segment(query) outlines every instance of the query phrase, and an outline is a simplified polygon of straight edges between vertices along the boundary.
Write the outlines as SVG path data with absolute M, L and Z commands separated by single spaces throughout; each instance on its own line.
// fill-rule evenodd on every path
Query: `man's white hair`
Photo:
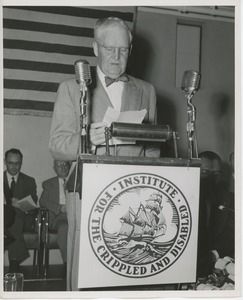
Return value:
M 98 40 L 99 38 L 100 31 L 106 28 L 110 27 L 114 27 L 114 25 L 116 25 L 124 29 L 128 32 L 128 34 L 130 41 L 130 45 L 132 41 L 132 35 L 131 31 L 126 23 L 126 22 L 119 18 L 115 17 L 109 17 L 107 18 L 99 19 L 96 23 L 94 29 L 94 36 L 95 40 Z

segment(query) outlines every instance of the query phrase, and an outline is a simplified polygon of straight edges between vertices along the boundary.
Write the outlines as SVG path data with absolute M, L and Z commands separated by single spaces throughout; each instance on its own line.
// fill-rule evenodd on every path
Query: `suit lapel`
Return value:
M 17 181 L 15 187 L 14 191 L 14 195 L 16 198 L 20 197 L 21 199 L 22 195 L 21 197 L 24 186 L 25 188 L 24 181 L 25 181 L 23 176 L 22 173 L 19 173 Z
M 25 181 L 23 176 L 22 173 L 19 173 L 17 181 L 15 187 L 13 195 L 13 197 L 20 199 L 22 198 L 23 188 L 24 186 L 25 188 Z M 8 181 L 7 176 L 5 171 L 4 173 L 4 195 L 5 197 L 7 202 L 10 202 L 10 191 L 8 183 Z
M 59 204 L 60 193 L 59 188 L 59 181 L 57 176 L 53 181 L 52 196 L 55 202 Z
M 96 73 L 95 79 L 92 84 L 91 87 L 92 106 L 91 109 L 92 113 L 92 117 L 91 122 L 102 122 L 104 116 L 108 107 L 113 107 L 113 106 L 105 90 L 102 85 L 101 81 L 99 79 Z M 125 83 L 122 98 L 121 111 L 136 111 L 141 110 L 142 102 L 142 90 L 137 88 L 132 79 L 129 75 L 129 81 Z
M 121 111 L 136 111 L 141 110 L 142 98 L 142 90 L 138 89 L 134 83 L 131 77 L 129 75 L 129 81 L 125 83 L 122 99 Z
M 6 200 L 7 205 L 8 204 L 11 204 L 10 197 L 10 192 L 7 176 L 6 171 L 4 171 L 4 196 Z
M 113 107 L 113 106 L 99 78 L 98 77 L 97 73 L 96 75 L 96 79 L 94 83 L 93 82 L 92 97 L 92 101 L 91 105 L 92 117 L 91 122 L 102 122 L 107 109 L 109 106 Z

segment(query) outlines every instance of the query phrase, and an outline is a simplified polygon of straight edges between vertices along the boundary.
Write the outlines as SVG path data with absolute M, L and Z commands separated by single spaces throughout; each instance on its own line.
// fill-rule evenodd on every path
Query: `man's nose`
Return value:
M 119 60 L 120 56 L 120 49 L 119 48 L 115 48 L 113 54 L 113 56 L 115 60 Z

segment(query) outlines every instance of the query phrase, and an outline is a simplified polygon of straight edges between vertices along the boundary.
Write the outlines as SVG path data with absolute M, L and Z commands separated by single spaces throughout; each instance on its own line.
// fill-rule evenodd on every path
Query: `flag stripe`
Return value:
M 72 46 L 59 44 L 54 44 L 39 42 L 26 41 L 20 40 L 15 40 L 5 39 L 4 38 L 3 43 L 5 49 L 22 49 L 36 51 L 59 53 L 71 55 L 92 56 L 94 55 L 93 50 L 93 48 Z
M 122 12 L 115 10 L 110 11 L 92 8 L 92 9 L 88 8 L 74 7 L 69 7 L 45 6 L 47 7 L 41 6 L 18 6 L 10 7 L 12 6 L 7 7 L 6 5 L 6 7 L 11 9 L 11 8 L 30 11 L 49 13 L 63 15 L 81 17 L 92 18 L 96 19 L 100 18 L 104 18 L 112 16 L 118 17 L 124 20 L 124 21 L 128 21 L 132 22 L 133 20 L 133 13 L 129 12 Z M 119 10 L 119 7 L 115 8 Z
M 37 101 L 26 100 L 21 102 L 17 99 L 4 99 L 4 107 L 7 108 L 29 109 L 33 110 L 52 111 L 54 106 L 54 103 L 49 102 Z
M 32 70 L 42 72 L 60 73 L 71 74 L 73 75 L 75 71 L 74 65 L 70 65 L 53 63 L 50 67 L 49 63 L 39 62 L 34 61 L 14 60 L 4 59 L 4 68 L 9 69 L 13 69 Z M 6 75 L 9 70 L 6 70 L 5 73 L 5 78 L 8 76 Z M 95 68 L 94 67 L 90 66 L 91 70 Z M 47 74 L 43 73 L 43 76 Z M 23 74 L 21 74 L 21 77 L 23 77 Z M 16 74 L 16 71 L 13 73 Z
M 79 59 L 84 59 L 88 60 L 91 66 L 97 65 L 96 64 L 97 58 L 95 57 L 89 57 L 77 55 L 76 56 L 70 55 L 65 55 L 65 59 L 63 54 L 57 53 L 48 53 L 48 56 L 46 52 L 31 51 L 27 51 L 15 49 L 5 49 L 4 52 L 4 57 L 7 59 L 11 60 L 11 59 L 15 60 L 16 58 L 27 61 L 27 60 L 40 62 L 49 63 L 50 69 L 52 64 L 52 63 L 56 63 L 65 62 L 68 66 L 68 64 L 73 66 L 74 62 Z
M 10 80 L 15 80 L 13 79 L 22 80 L 33 81 L 33 77 L 36 81 L 42 82 L 59 83 L 64 80 L 66 79 L 67 75 L 67 74 L 64 73 L 48 72 L 48 77 L 46 72 L 38 71 L 40 72 L 30 70 L 24 71 L 25 70 L 13 69 L 5 69 L 4 72 L 4 78 Z M 73 72 L 71 73 L 74 73 L 75 69 L 73 64 L 72 66 Z M 70 75 L 68 77 L 74 77 L 74 74 Z
M 58 87 L 58 83 L 42 82 L 33 81 L 29 80 L 14 80 L 4 79 L 4 84 L 5 88 L 9 88 L 10 89 L 12 88 L 17 89 L 34 90 L 41 91 L 56 92 Z
M 49 63 L 35 61 L 31 61 L 14 59 L 4 59 L 4 68 L 9 69 L 16 69 L 29 70 L 33 70 L 43 72 L 53 72 L 58 73 L 73 74 L 74 72 L 74 67 L 71 65 L 63 64 L 53 63 L 52 62 L 51 67 Z
M 24 90 L 19 89 L 17 90 L 13 89 L 9 89 L 5 88 L 4 93 L 5 99 L 10 99 L 8 100 L 14 99 L 18 99 L 20 102 L 26 100 L 49 102 L 54 102 L 56 97 L 56 93 L 43 91 L 31 90 Z
M 78 27 L 89 28 L 94 28 L 95 23 L 97 19 L 84 18 L 73 16 L 73 17 L 62 15 L 61 16 L 62 22 L 60 23 L 60 15 L 56 14 L 43 13 L 32 11 L 31 12 L 23 10 L 16 10 L 12 9 L 4 8 L 4 17 L 9 19 L 16 20 L 25 20 L 29 22 L 39 22 L 53 24 L 62 24 L 62 25 Z M 133 24 L 129 22 L 128 22 L 128 24 Z
M 38 42 L 54 44 L 58 44 L 71 45 L 79 47 L 88 47 L 92 48 L 93 38 L 91 37 L 74 36 L 68 35 L 62 35 L 61 33 L 55 34 L 50 34 L 43 32 L 30 32 L 26 30 L 8 29 L 5 28 L 3 31 L 4 37 L 6 37 L 10 40 L 14 40 L 16 39 L 25 41 L 29 41 L 29 40 Z
M 5 89 L 4 92 L 5 99 L 9 99 L 9 100 L 13 99 L 13 100 L 18 98 L 19 102 L 21 102 L 25 100 L 38 101 L 49 102 L 53 102 L 54 104 L 55 100 L 56 94 L 52 92 L 49 92 L 41 91 L 41 94 L 40 91 L 23 90 Z
M 69 75 L 62 73 L 43 72 L 39 72 L 28 70 L 21 70 L 15 69 L 9 70 L 11 69 L 7 69 L 5 70 L 4 71 L 4 78 L 10 80 L 16 80 L 33 81 L 40 82 L 59 83 L 66 79 L 68 77 L 74 77 L 74 75 Z M 74 67 L 73 65 L 73 69 L 74 71 Z
M 74 36 L 93 37 L 93 28 L 83 28 L 72 26 L 58 25 L 54 24 L 50 24 L 38 22 L 33 22 L 17 20 L 7 19 L 3 19 L 3 28 L 8 28 L 22 30 L 27 30 L 31 27 L 31 31 L 54 33 L 57 34 L 59 33 Z

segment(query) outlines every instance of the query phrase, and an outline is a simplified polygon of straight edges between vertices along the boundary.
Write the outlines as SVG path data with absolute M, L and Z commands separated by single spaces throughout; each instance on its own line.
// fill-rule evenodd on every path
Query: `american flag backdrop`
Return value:
M 4 112 L 6 114 L 22 114 L 38 116 L 51 116 L 55 99 L 57 89 L 60 82 L 74 76 L 74 62 L 79 59 L 86 59 L 90 64 L 92 69 L 96 64 L 96 59 L 94 55 L 92 47 L 93 37 L 93 28 L 97 19 L 112 16 L 120 17 L 124 19 L 133 31 L 136 15 L 136 8 L 132 6 L 126 7 L 72 7 L 50 6 L 5 6 L 3 9 L 3 38 Z

